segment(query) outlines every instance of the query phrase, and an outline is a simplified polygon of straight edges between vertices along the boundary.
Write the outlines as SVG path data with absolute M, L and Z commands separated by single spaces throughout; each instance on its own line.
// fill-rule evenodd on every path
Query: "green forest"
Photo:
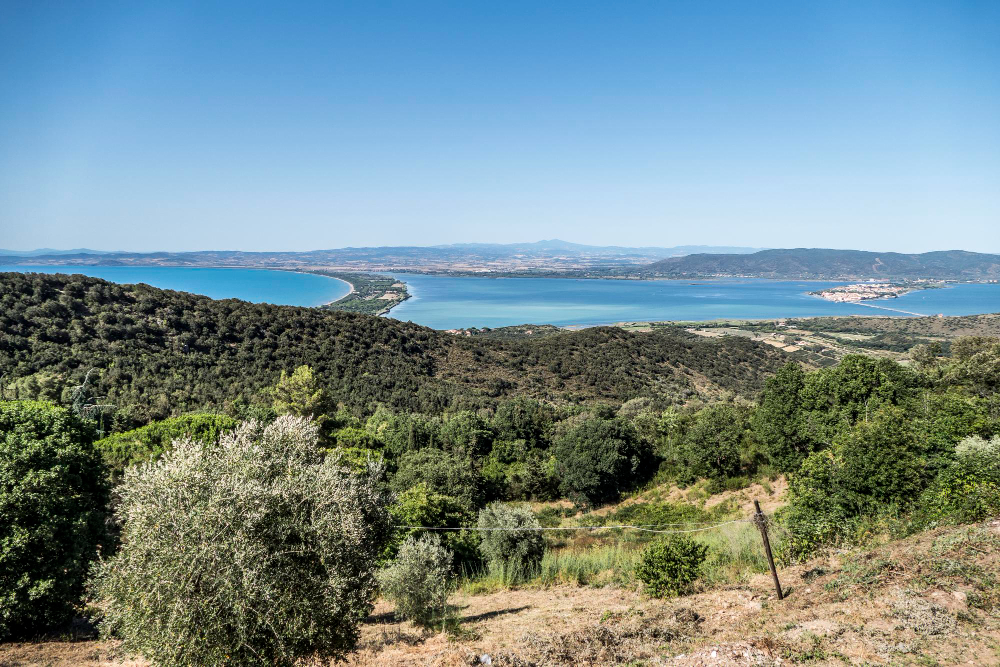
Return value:
M 909 352 L 910 364 L 852 353 L 826 369 L 807 368 L 765 344 L 742 337 L 699 338 L 676 328 L 637 333 L 606 327 L 532 337 L 450 334 L 368 315 L 222 301 L 141 286 L 121 286 L 82 276 L 0 274 L 1 396 L 0 509 L 18 508 L 27 541 L 0 554 L 1 569 L 32 571 L 31 553 L 51 551 L 54 565 L 37 574 L 41 589 L 1 578 L 15 602 L 0 608 L 0 635 L 21 633 L 26 622 L 58 624 L 80 600 L 91 551 L 99 544 L 108 554 L 160 525 L 150 504 L 181 469 L 208 490 L 217 470 L 212 447 L 242 475 L 260 465 L 279 500 L 314 492 L 286 488 L 285 466 L 304 466 L 301 479 L 384 508 L 363 519 L 372 536 L 349 547 L 383 566 L 385 591 L 404 585 L 409 576 L 401 557 L 467 576 L 493 566 L 490 555 L 515 550 L 465 529 L 475 525 L 537 525 L 554 517 L 494 504 L 568 499 L 576 511 L 589 511 L 651 486 L 705 484 L 712 493 L 787 477 L 787 503 L 774 518 L 787 535 L 777 549 L 781 562 L 797 562 L 830 545 L 855 544 L 874 533 L 905 535 L 933 525 L 979 521 L 1000 512 L 1000 339 L 976 335 L 918 345 Z M 636 572 L 656 595 L 677 594 L 697 574 L 695 565 L 712 556 L 704 544 L 656 543 Z M 24 511 L 30 467 L 76 471 L 61 488 L 52 475 L 53 499 L 69 494 L 88 501 L 79 520 L 58 500 Z M 129 615 L 128 595 L 146 579 L 140 567 L 127 582 L 106 568 L 100 584 L 110 600 L 118 600 L 122 628 L 147 628 L 151 620 Z M 649 523 L 689 520 L 694 509 L 665 504 L 622 506 L 609 520 Z M 140 524 L 123 514 L 103 529 L 110 488 L 125 488 L 125 507 L 152 514 Z M 76 574 L 65 587 L 41 595 L 54 567 Z M 66 525 L 65 544 L 47 543 L 35 525 Z M 422 525 L 453 529 L 438 540 L 417 539 Z M 547 546 L 539 539 L 522 559 L 536 568 Z M 662 563 L 685 563 L 682 579 L 664 579 Z M 370 570 L 350 579 L 373 596 Z M 352 645 L 349 631 L 330 652 Z M 234 489 L 250 508 L 257 501 Z M 212 505 L 222 521 L 229 508 Z

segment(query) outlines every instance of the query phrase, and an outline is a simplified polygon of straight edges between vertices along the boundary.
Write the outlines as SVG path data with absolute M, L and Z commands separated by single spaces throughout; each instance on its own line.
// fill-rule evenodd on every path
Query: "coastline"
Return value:
M 294 272 L 311 274 L 336 279 L 348 284 L 350 289 L 347 294 L 335 300 L 314 307 L 323 309 L 362 313 L 379 316 L 387 314 L 396 306 L 411 297 L 407 283 L 397 277 L 368 273 L 344 272 L 321 269 L 293 269 Z

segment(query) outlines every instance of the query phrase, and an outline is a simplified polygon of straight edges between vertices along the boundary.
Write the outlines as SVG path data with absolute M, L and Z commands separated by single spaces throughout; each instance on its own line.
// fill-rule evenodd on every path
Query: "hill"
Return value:
M 767 278 L 859 279 L 874 278 L 903 279 L 980 280 L 1000 278 L 1000 255 L 953 250 L 916 254 L 886 253 L 852 250 L 800 248 L 764 250 L 749 254 L 698 254 L 668 258 L 650 264 L 647 268 L 651 274 L 666 277 L 741 276 Z
M 324 381 L 332 400 L 362 413 L 381 405 L 428 413 L 486 406 L 505 396 L 530 396 L 558 403 L 602 402 L 618 403 L 639 397 L 651 397 L 663 404 L 682 404 L 697 396 L 710 397 L 725 391 L 752 396 L 787 357 L 780 350 L 738 337 L 709 340 L 679 330 L 637 334 L 608 326 L 535 338 L 460 336 L 390 319 L 360 314 L 222 300 L 138 285 L 120 285 L 78 275 L 0 273 L 0 370 L 6 395 L 59 398 L 94 368 L 91 391 L 113 403 L 136 424 L 194 410 L 219 408 L 236 399 L 253 401 L 277 381 L 280 372 L 308 363 Z
M 62 250 L 49 248 L 39 248 L 32 250 L 18 250 L 0 249 L 0 256 L 11 256 L 24 258 L 29 257 L 50 257 L 64 255 L 78 255 L 82 254 L 89 255 L 97 255 L 112 254 L 108 251 L 104 251 L 84 248 Z
M 55 251 L 41 250 L 24 253 L 0 250 L 0 265 L 29 264 L 33 265 L 172 266 L 214 266 L 280 268 L 322 268 L 352 271 L 408 270 L 457 273 L 558 272 L 599 269 L 619 271 L 624 266 L 637 267 L 659 259 L 697 252 L 723 252 L 730 253 L 753 252 L 756 248 L 702 246 L 652 247 L 595 246 L 550 240 L 531 243 L 497 244 L 481 243 L 422 246 L 353 247 L 302 252 L 249 252 L 224 250 L 183 252 L 153 252 L 149 253 L 119 252 L 104 253 L 90 250 Z

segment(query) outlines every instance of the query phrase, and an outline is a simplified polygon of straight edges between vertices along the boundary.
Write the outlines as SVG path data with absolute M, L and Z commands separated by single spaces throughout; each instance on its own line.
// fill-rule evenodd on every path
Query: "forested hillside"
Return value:
M 970 280 L 993 279 L 1000 277 L 1000 255 L 959 251 L 940 251 L 917 254 L 810 248 L 764 250 L 750 254 L 698 254 L 664 259 L 651 264 L 648 269 L 652 274 L 672 277 L 730 275 L 770 278 L 921 278 L 952 280 Z
M 505 396 L 529 396 L 557 403 L 602 402 L 615 403 L 648 396 L 664 404 L 679 404 L 725 391 L 750 396 L 761 390 L 765 378 L 782 364 L 784 355 L 770 347 L 739 338 L 708 340 L 674 330 L 639 334 L 612 328 L 596 328 L 533 339 L 498 339 L 458 336 L 407 323 L 372 316 L 208 298 L 141 285 L 120 285 L 82 276 L 0 273 L 0 373 L 7 398 L 45 398 L 69 404 L 76 388 L 93 368 L 86 388 L 75 399 L 115 405 L 121 429 L 193 410 L 220 409 L 239 399 L 252 403 L 286 371 L 309 364 L 332 400 L 358 413 L 370 413 L 379 403 L 397 409 L 431 413 L 486 406 Z

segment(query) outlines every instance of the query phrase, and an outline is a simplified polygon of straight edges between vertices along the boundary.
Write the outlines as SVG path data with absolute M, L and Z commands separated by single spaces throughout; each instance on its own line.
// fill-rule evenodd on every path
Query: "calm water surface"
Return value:
M 669 280 L 647 281 L 457 277 L 392 274 L 406 281 L 412 298 L 390 311 L 389 316 L 439 329 L 548 323 L 561 326 L 609 324 L 622 321 L 742 319 L 845 315 L 905 315 L 899 311 L 923 314 L 964 315 L 1000 311 L 1000 284 L 962 284 L 940 289 L 913 292 L 897 299 L 869 302 L 872 306 L 831 303 L 806 293 L 844 282 L 741 280 Z M 260 269 L 162 267 L 24 266 L 4 267 L 0 269 L 52 273 L 79 273 L 120 283 L 142 282 L 162 288 L 191 292 L 217 298 L 237 298 L 249 301 L 313 307 L 343 297 L 349 290 L 347 283 L 318 275 Z
M 404 274 L 392 274 L 406 281 L 412 297 L 392 310 L 389 316 L 440 329 L 471 327 L 495 327 L 527 323 L 548 323 L 561 326 L 609 324 L 622 321 L 742 319 L 842 315 L 904 315 L 893 310 L 830 302 L 806 294 L 822 288 L 847 283 L 812 281 L 734 280 L 693 281 L 663 280 L 649 281 L 450 277 Z M 897 299 L 868 302 L 878 306 L 924 314 L 964 315 L 1000 311 L 1000 284 L 961 284 L 942 289 L 913 292 Z
M 217 299 L 236 298 L 252 302 L 302 306 L 316 306 L 341 298 L 349 292 L 351 286 L 343 281 L 319 275 L 261 269 L 178 267 L 113 267 L 91 266 L 19 266 L 0 266 L 0 271 L 81 274 L 123 284 L 145 283 L 155 287 L 199 294 Z

